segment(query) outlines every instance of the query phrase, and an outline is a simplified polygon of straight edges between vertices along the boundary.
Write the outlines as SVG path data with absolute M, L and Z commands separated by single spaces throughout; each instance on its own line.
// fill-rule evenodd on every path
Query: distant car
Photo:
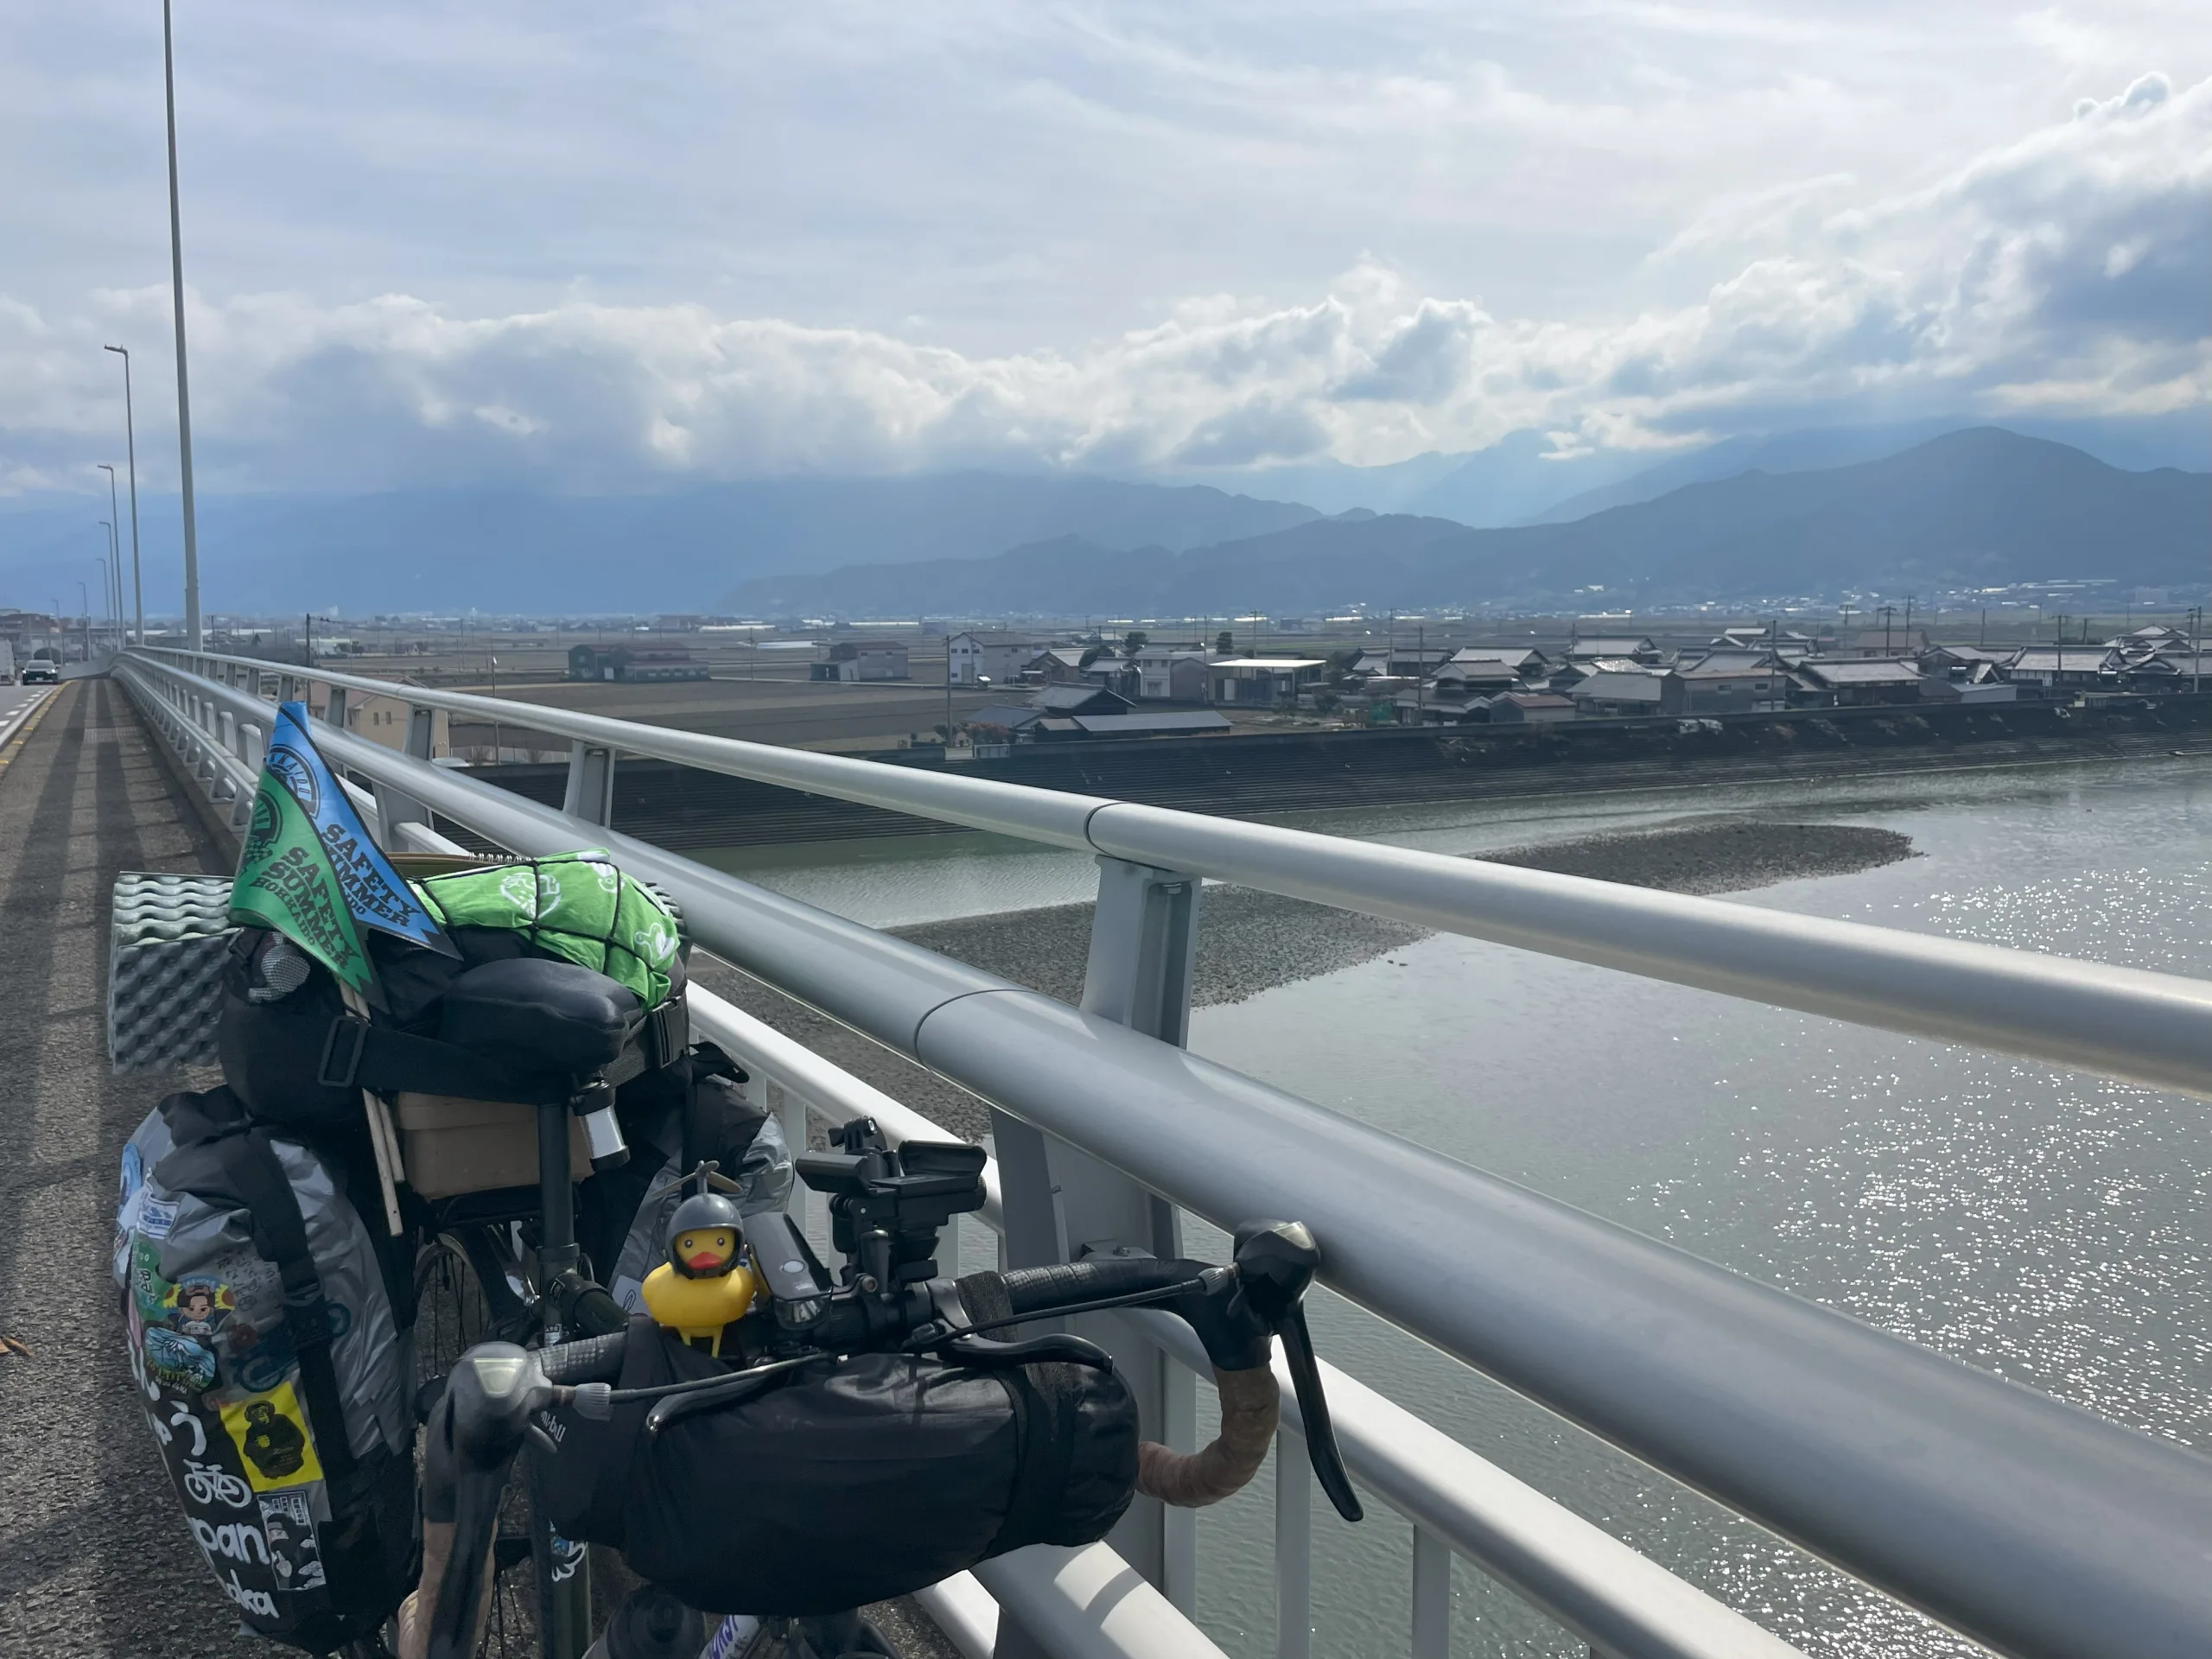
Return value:
M 58 664 L 50 658 L 35 658 L 25 663 L 22 671 L 22 683 L 25 684 L 38 683 L 58 683 L 60 677 Z

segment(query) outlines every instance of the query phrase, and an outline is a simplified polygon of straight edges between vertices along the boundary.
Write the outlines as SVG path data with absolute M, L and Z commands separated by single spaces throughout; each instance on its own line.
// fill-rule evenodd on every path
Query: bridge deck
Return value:
M 64 684 L 0 776 L 0 1334 L 28 1345 L 32 1356 L 0 1355 L 0 1653 L 38 1659 L 98 1655 L 134 1659 L 266 1653 L 266 1646 L 235 1637 L 236 1621 L 186 1529 L 134 1396 L 110 1271 L 117 1149 L 145 1110 L 186 1077 L 113 1077 L 105 1054 L 108 893 L 119 869 L 207 869 L 222 864 L 193 809 L 173 788 L 122 690 L 103 678 Z

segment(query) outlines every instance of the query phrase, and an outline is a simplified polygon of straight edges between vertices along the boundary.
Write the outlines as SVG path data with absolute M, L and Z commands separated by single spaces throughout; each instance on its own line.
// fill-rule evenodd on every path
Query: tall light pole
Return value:
M 88 672 L 92 660 L 92 645 L 91 621 L 86 584 L 80 580 L 77 583 L 80 591 L 80 604 L 83 612 L 85 660 Z
M 113 574 L 119 569 L 119 557 L 117 554 L 118 538 L 112 521 L 98 521 L 106 531 L 111 556 L 100 560 L 103 569 L 103 607 L 116 607 L 116 595 L 112 585 Z M 120 612 L 118 607 L 111 610 L 111 620 L 114 620 L 118 629 L 120 626 Z
M 133 610 L 137 642 L 142 648 L 145 643 L 143 599 L 143 575 L 140 555 L 135 466 L 135 421 L 133 413 L 129 350 L 110 344 L 103 349 L 118 354 L 124 361 L 126 399 L 126 435 L 130 490 L 131 503 Z
M 111 551 L 116 558 L 113 575 L 114 613 L 119 628 L 124 613 L 122 598 L 122 575 L 119 543 L 121 517 L 118 502 L 116 470 L 111 463 L 98 463 L 99 469 L 106 471 L 110 474 L 111 510 Z
M 171 0 L 163 0 L 164 59 L 169 200 L 172 251 L 174 327 L 175 342 L 184 565 L 185 623 L 188 648 L 198 652 L 203 646 L 197 559 L 195 512 L 190 427 L 186 329 L 181 242 Z

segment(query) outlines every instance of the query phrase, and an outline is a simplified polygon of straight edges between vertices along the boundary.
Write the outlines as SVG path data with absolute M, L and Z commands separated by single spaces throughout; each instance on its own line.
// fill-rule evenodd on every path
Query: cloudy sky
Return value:
M 1495 3 L 934 3 L 302 5 L 273 0 L 181 0 L 178 77 L 195 414 L 206 489 L 358 488 L 508 479 L 615 491 L 697 478 L 976 465 L 1075 467 L 1144 475 L 1326 458 L 1372 465 L 1538 429 L 1560 448 L 1640 448 L 1840 420 L 1940 413 L 2140 416 L 2212 410 L 2212 41 L 2198 0 L 2049 7 L 1830 0 L 1704 7 L 1649 0 L 1495 0 Z M 110 339 L 137 352 L 145 475 L 157 482 L 173 450 L 157 4 L 76 0 L 0 15 L 0 490 L 80 488 L 121 421 Z

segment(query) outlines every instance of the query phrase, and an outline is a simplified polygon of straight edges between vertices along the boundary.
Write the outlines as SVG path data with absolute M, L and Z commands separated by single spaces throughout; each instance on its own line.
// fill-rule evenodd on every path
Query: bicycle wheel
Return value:
M 418 1410 L 427 1404 L 428 1385 L 442 1382 L 461 1354 L 479 1341 L 508 1338 L 512 1318 L 505 1310 L 517 1300 L 505 1282 L 489 1293 L 471 1257 L 494 1264 L 504 1278 L 507 1268 L 496 1249 L 496 1236 L 464 1238 L 442 1232 L 424 1246 L 417 1259 L 415 1274 L 417 1311 L 414 1338 L 414 1378 Z M 494 1548 L 494 1591 L 479 1659 L 539 1659 L 539 1588 L 531 1512 L 521 1483 L 514 1481 L 505 1494 Z

